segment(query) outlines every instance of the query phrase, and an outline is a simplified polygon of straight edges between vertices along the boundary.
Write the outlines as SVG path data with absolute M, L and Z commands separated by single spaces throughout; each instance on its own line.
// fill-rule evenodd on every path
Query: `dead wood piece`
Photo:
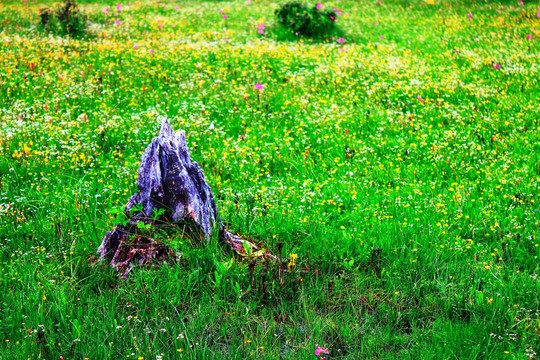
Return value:
M 219 228 L 219 238 L 240 254 L 244 254 L 246 246 L 254 252 L 260 251 L 257 246 L 228 231 L 219 217 L 216 203 L 212 192 L 199 165 L 191 160 L 184 131 L 175 132 L 164 118 L 159 136 L 153 139 L 142 156 L 138 172 L 137 184 L 139 191 L 130 197 L 124 212 L 129 220 L 128 225 L 117 225 L 115 229 L 106 233 L 98 251 L 101 259 L 106 259 L 126 277 L 135 263 L 141 265 L 170 258 L 174 253 L 169 247 L 150 238 L 147 230 L 143 233 L 136 224 L 141 222 L 153 228 L 166 224 L 182 223 L 190 225 L 192 235 L 199 235 L 208 240 L 212 234 L 212 229 Z

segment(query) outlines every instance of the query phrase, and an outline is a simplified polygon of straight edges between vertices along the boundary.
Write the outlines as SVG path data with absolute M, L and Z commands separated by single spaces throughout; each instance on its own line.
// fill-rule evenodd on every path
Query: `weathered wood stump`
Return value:
M 162 123 L 160 135 L 152 140 L 142 156 L 138 174 L 137 185 L 140 191 L 132 195 L 127 204 L 124 212 L 130 222 L 124 225 L 117 225 L 114 230 L 107 232 L 97 251 L 101 259 L 105 259 L 125 277 L 135 265 L 146 265 L 177 256 L 169 247 L 145 235 L 164 226 L 173 226 L 182 227 L 183 231 L 188 231 L 190 236 L 208 241 L 214 228 L 219 230 L 219 238 L 240 254 L 244 254 L 246 246 L 256 253 L 259 249 L 254 244 L 228 231 L 219 217 L 213 194 L 198 164 L 192 161 L 187 146 L 184 131 L 175 132 L 165 118 Z

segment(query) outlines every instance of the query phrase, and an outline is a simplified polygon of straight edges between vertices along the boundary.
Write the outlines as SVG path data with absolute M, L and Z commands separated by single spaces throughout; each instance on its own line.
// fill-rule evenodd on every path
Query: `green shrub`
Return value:
M 336 28 L 336 21 L 337 15 L 335 11 L 327 9 L 323 10 L 318 8 L 316 5 L 311 7 L 307 4 L 295 1 L 291 1 L 282 5 L 282 6 L 275 11 L 276 16 L 279 24 L 297 34 L 309 37 L 321 37 L 332 33 Z
M 75 0 L 64 0 L 63 4 L 55 10 L 48 8 L 42 8 L 39 12 L 41 26 L 46 30 L 59 35 L 78 36 L 84 35 L 87 29 L 88 19 L 86 15 L 78 10 L 78 5 Z

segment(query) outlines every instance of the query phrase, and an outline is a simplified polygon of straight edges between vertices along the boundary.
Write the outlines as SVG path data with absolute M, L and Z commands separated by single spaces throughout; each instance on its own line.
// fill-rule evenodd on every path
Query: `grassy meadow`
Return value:
M 264 0 L 212 1 L 134 0 L 126 3 L 80 0 L 80 8 L 91 20 L 87 36 L 74 38 L 54 36 L 39 29 L 39 10 L 47 1 L 3 0 L 0 9 L 0 359 L 418 359 L 530 359 L 540 357 L 540 186 L 540 7 L 536 1 L 401 0 L 321 2 L 323 7 L 338 8 L 339 34 L 324 41 L 313 41 L 277 28 L 274 12 L 281 2 Z M 185 130 L 192 157 L 202 167 L 227 227 L 266 246 L 282 260 L 262 262 L 235 255 L 216 239 L 202 245 L 182 239 L 171 239 L 169 244 L 183 254 L 179 262 L 137 269 L 124 281 L 105 263 L 96 262 L 95 251 L 136 189 L 137 170 L 142 152 L 159 130 L 163 116 L 169 119 L 173 128 Z M 315 356 L 318 347 L 329 351 Z

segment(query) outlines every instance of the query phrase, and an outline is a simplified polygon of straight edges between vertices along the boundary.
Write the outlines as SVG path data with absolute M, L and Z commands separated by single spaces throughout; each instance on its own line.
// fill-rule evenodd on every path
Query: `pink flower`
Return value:
M 158 28 L 162 29 L 161 28 L 164 26 L 162 24 L 158 24 Z
M 179 11 L 178 10 L 180 9 L 179 6 L 175 6 L 175 10 Z
M 495 69 L 500 69 L 501 67 L 501 65 L 499 64 L 494 64 L 493 67 Z
M 108 10 L 109 12 L 110 7 L 107 7 L 102 10 L 105 15 L 109 15 Z
M 472 13 L 468 13 L 467 17 L 468 15 L 468 20 L 471 21 L 472 21 Z
M 316 6 L 317 9 L 322 9 L 322 4 L 321 3 L 317 3 Z
M 383 35 L 380 35 L 379 38 L 379 40 L 382 40 L 383 39 Z
M 116 7 L 117 11 L 120 12 L 122 7 L 122 5 L 121 4 L 117 4 Z
M 540 18 L 540 12 L 538 12 L 537 17 Z
M 115 23 L 116 25 L 120 25 L 121 23 L 121 21 L 120 20 L 116 20 Z
M 340 38 L 337 39 L 337 42 L 340 43 L 340 44 L 345 42 L 345 39 L 344 39 L 340 37 Z
M 225 19 L 228 19 L 228 16 L 226 15 L 221 16 Z
M 262 90 L 264 89 L 264 85 L 261 84 L 257 82 L 254 87 L 256 90 Z
M 524 4 L 522 0 L 521 2 L 520 0 L 519 5 L 523 5 Z
M 426 101 L 419 95 L 417 98 L 419 100 L 423 103 Z
M 135 49 L 136 49 L 140 46 L 136 44 L 132 47 Z
M 327 349 L 325 349 L 317 345 L 316 344 L 317 348 L 315 351 L 315 355 L 318 356 L 320 356 L 320 360 L 324 360 L 326 358 L 321 356 L 323 354 L 329 354 L 329 350 Z
M 220 8 L 219 13 L 223 14 L 225 12 L 223 11 L 225 10 L 221 9 Z
M 249 0 L 248 0 L 244 3 L 247 5 L 248 5 L 252 2 Z
M 154 53 L 154 49 L 150 49 L 149 51 L 150 53 Z
M 528 40 L 531 40 L 532 39 L 532 35 L 531 34 L 527 34 L 526 36 Z

